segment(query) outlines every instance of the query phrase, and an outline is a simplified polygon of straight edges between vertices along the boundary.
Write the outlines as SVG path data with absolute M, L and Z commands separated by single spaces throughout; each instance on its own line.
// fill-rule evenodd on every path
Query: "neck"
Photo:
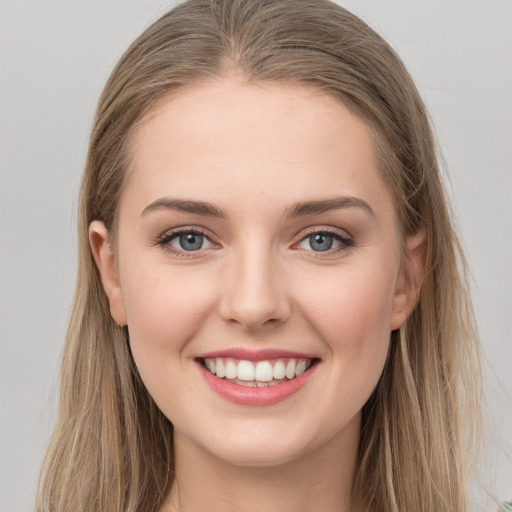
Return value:
M 176 470 L 174 482 L 168 499 L 160 512 L 209 512 L 216 509 L 225 512 L 254 512 L 264 510 L 268 512 L 280 512 L 288 510 L 299 512 L 318 510 L 325 512 L 343 512 L 354 511 L 351 501 L 351 491 L 356 463 L 359 434 L 359 418 L 357 418 L 337 436 L 311 451 L 283 464 L 261 467 L 252 467 L 233 465 L 205 451 L 177 431 L 174 436 Z

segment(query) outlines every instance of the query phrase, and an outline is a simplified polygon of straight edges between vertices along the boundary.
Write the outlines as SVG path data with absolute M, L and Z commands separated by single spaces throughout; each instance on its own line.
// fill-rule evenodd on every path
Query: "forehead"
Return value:
M 127 193 L 132 189 L 148 203 L 162 195 L 182 196 L 231 204 L 241 197 L 247 202 L 265 199 L 269 201 L 291 202 L 304 200 L 306 195 L 313 197 L 340 194 L 362 196 L 366 201 L 388 193 L 376 165 L 371 131 L 367 124 L 352 114 L 341 101 L 307 87 L 276 84 L 246 84 L 232 79 L 182 90 L 162 100 L 138 127 L 132 140 L 131 173 Z

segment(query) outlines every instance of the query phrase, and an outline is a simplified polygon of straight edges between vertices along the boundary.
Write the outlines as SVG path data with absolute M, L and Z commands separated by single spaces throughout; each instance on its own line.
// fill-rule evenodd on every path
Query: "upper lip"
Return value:
M 273 348 L 255 350 L 251 350 L 242 348 L 231 348 L 204 353 L 197 356 L 199 358 L 230 358 L 242 360 L 255 361 L 269 360 L 283 358 L 317 359 L 318 357 L 314 355 L 292 351 Z

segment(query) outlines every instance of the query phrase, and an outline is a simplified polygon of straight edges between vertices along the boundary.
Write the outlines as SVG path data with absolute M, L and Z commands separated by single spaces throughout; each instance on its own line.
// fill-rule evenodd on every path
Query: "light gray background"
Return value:
M 111 68 L 129 43 L 152 21 L 173 4 L 163 0 L 0 0 L 0 469 L 0 512 L 32 510 L 38 471 L 55 416 L 58 362 L 70 307 L 76 260 L 75 231 L 77 195 L 95 103 Z M 472 269 L 475 307 L 480 325 L 485 361 L 486 383 L 491 414 L 484 479 L 499 497 L 512 499 L 512 213 L 510 204 L 512 185 L 512 0 L 354 0 L 341 3 L 361 16 L 395 47 L 412 73 L 430 109 L 451 178 L 450 193 L 454 199 L 462 235 Z

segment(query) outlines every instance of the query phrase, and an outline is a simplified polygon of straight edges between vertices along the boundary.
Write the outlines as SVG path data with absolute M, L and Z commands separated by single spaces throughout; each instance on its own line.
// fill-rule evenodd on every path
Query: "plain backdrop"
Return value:
M 0 512 L 27 512 L 33 509 L 37 476 L 55 417 L 58 367 L 74 284 L 77 196 L 95 104 L 109 72 L 128 44 L 173 3 L 161 0 L 0 0 L 0 415 Z M 391 43 L 407 64 L 431 112 L 449 175 L 448 191 L 454 202 L 460 230 L 472 270 L 475 306 L 481 333 L 489 414 L 484 480 L 501 499 L 512 498 L 512 151 L 512 0 L 353 0 L 340 3 L 362 17 Z

